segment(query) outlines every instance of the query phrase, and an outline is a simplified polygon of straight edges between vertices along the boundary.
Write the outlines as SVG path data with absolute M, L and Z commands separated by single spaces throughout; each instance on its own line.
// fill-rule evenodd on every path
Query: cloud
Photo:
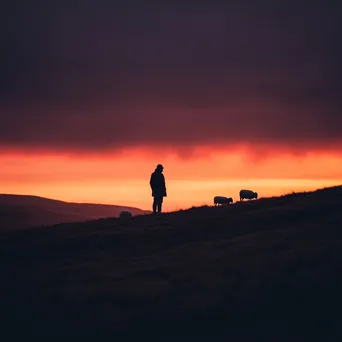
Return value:
M 245 5 L 239 2 L 229 4 L 192 7 L 174 4 L 144 7 L 136 7 L 109 1 L 86 1 L 72 4 L 65 1 L 51 2 L 48 6 L 39 1 L 29 6 L 23 1 L 14 1 L 13 7 L 2 13 L 6 27 L 1 34 L 7 53 L 1 56 L 0 72 L 3 76 L 0 81 L 0 145 L 9 148 L 29 148 L 96 151 L 144 146 L 160 147 L 165 146 L 181 149 L 186 156 L 197 145 L 268 144 L 298 148 L 336 147 L 341 145 L 341 90 L 340 73 L 342 56 L 337 34 L 341 28 L 337 9 L 323 1 L 312 2 L 309 9 L 299 0 L 292 6 L 287 2 L 256 6 L 252 0 Z

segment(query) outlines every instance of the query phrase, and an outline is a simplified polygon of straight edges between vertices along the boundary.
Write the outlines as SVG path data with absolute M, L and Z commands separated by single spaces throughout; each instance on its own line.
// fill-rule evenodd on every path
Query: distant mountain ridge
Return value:
M 138 208 L 126 206 L 101 204 L 66 202 L 37 196 L 8 194 L 0 194 L 0 231 L 22 229 L 33 227 L 51 225 L 62 223 L 84 221 L 109 217 L 118 217 L 121 210 L 130 210 L 135 215 L 142 215 L 150 212 Z

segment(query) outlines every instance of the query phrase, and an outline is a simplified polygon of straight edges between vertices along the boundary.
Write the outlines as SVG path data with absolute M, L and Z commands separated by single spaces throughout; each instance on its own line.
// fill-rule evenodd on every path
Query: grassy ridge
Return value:
M 135 215 L 141 215 L 149 212 L 137 208 L 124 206 L 81 203 L 71 203 L 34 196 L 22 195 L 0 194 L 0 231 L 29 229 L 40 226 L 48 226 L 60 223 L 80 222 L 108 217 L 119 217 L 121 210 L 129 209 Z
M 296 341 L 313 340 L 338 341 L 341 335 L 339 331 L 342 281 L 342 186 L 312 192 L 234 204 L 226 208 L 203 207 L 155 216 L 151 215 L 137 216 L 130 220 L 106 219 L 81 223 L 57 225 L 49 228 L 4 233 L 0 235 L 2 322 L 8 328 L 22 327 L 11 331 L 27 335 L 88 336 L 124 336 L 131 339 L 156 337 L 165 340 L 187 340 L 205 338 L 244 340 Z

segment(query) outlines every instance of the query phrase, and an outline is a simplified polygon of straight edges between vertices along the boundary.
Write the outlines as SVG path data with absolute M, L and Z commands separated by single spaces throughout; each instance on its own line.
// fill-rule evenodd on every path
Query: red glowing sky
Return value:
M 283 152 L 279 153 L 274 152 L 269 156 L 253 156 L 246 148 L 228 151 L 223 149 L 211 150 L 202 147 L 191 157 L 181 157 L 172 152 L 162 154 L 158 151 L 135 149 L 127 150 L 117 153 L 98 155 L 46 154 L 2 154 L 0 159 L 3 166 L 0 172 L 0 187 L 7 193 L 32 194 L 69 201 L 117 204 L 137 206 L 146 209 L 150 209 L 151 195 L 148 182 L 151 173 L 160 161 L 165 167 L 164 173 L 167 181 L 168 197 L 165 201 L 165 210 L 171 210 L 212 203 L 213 196 L 220 195 L 232 196 L 236 201 L 240 188 L 252 188 L 263 197 L 282 194 L 293 191 L 307 190 L 341 183 L 342 159 L 338 153 L 324 152 L 316 152 L 295 155 Z
M 5 53 L 0 58 L 0 162 L 0 192 L 35 194 L 59 199 L 150 206 L 149 177 L 157 163 L 164 163 L 169 192 L 165 207 L 173 208 L 211 202 L 212 196 L 219 194 L 236 197 L 239 187 L 251 187 L 266 196 L 293 190 L 313 188 L 340 181 L 341 171 L 340 151 L 342 146 L 341 87 L 340 76 L 342 53 L 339 38 L 341 22 L 334 4 L 314 2 L 308 7 L 304 1 L 299 0 L 294 4 L 275 1 L 256 5 L 254 0 L 199 4 L 161 3 L 129 6 L 126 1 L 108 1 L 104 0 L 76 2 L 61 0 L 42 7 L 40 0 L 18 1 L 7 4 L 0 14 L 0 22 L 8 25 L 0 34 Z

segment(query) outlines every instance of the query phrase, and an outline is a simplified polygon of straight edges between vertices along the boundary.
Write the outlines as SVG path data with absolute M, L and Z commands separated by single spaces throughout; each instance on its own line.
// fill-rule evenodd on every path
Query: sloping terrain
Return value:
M 165 214 L 136 216 L 129 220 L 106 219 L 83 223 L 65 224 L 31 230 L 8 232 L 0 234 L 1 279 L 0 283 L 2 332 L 7 331 L 13 336 L 59 336 L 99 338 L 110 335 L 111 340 L 216 341 L 341 341 L 342 267 L 342 186 L 311 192 L 233 204 L 228 207 L 204 207 Z
M 0 194 L 0 231 L 8 230 L 23 229 L 38 226 L 54 225 L 60 223 L 83 221 L 92 220 L 107 217 L 118 217 L 121 210 L 127 209 L 131 210 L 134 215 L 140 215 L 145 213 L 142 209 L 113 205 L 71 203 L 44 198 L 35 196 L 19 195 Z

